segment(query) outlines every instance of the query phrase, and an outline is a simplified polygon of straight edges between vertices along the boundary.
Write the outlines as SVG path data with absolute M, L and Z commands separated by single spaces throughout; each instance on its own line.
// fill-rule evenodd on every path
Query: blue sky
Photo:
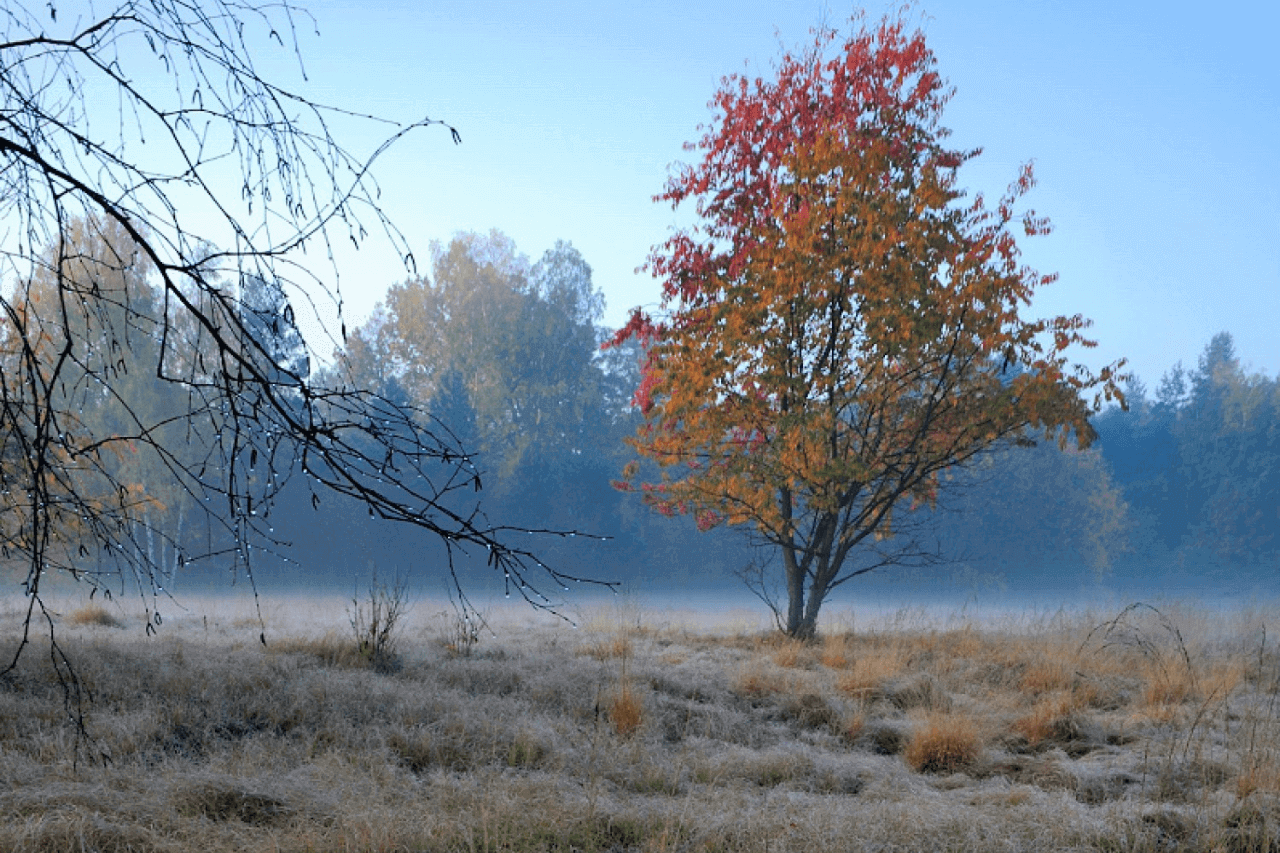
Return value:
M 961 172 L 961 186 L 996 197 L 1031 158 L 1040 181 L 1028 204 L 1054 221 L 1055 233 L 1026 242 L 1027 261 L 1062 278 L 1036 298 L 1034 314 L 1081 313 L 1094 319 L 1099 349 L 1079 356 L 1094 368 L 1123 355 L 1150 386 L 1179 358 L 1190 367 L 1213 333 L 1230 330 L 1246 366 L 1275 376 L 1280 366 L 1280 70 L 1273 59 L 1280 14 L 1272 3 L 1222 2 L 1211 4 L 1032 0 L 920 4 L 915 9 L 943 73 L 958 90 L 944 118 L 960 147 L 983 146 L 985 154 Z M 533 3 L 456 0 L 429 3 L 323 0 L 310 4 L 321 35 L 300 34 L 310 96 L 405 121 L 427 115 L 456 125 L 464 144 L 454 147 L 445 132 L 422 132 L 394 149 L 379 168 L 384 204 L 425 263 L 429 244 L 462 230 L 502 229 L 534 260 L 558 239 L 571 240 L 591 265 L 608 301 L 607 322 L 619 325 L 632 305 L 657 303 L 659 284 L 636 269 L 679 219 L 667 206 L 652 203 L 671 163 L 688 158 L 682 146 L 710 116 L 707 105 L 721 76 L 745 68 L 765 75 L 783 43 L 794 46 L 820 19 L 842 24 L 857 7 L 835 3 L 725 0 L 618 4 L 584 0 Z M 340 258 L 348 324 L 362 322 L 389 284 L 406 276 L 396 259 L 371 247 Z M 892 6 L 874 3 L 866 8 L 872 22 Z M 359 131 L 352 147 L 372 146 L 375 137 Z M 296 69 L 281 65 L 286 81 L 298 83 Z

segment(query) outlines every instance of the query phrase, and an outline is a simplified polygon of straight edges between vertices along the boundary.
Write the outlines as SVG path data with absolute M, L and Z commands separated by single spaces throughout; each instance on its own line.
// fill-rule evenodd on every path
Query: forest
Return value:
M 467 449 L 482 489 L 484 513 L 504 525 L 529 531 L 541 559 L 570 574 L 619 583 L 631 591 L 744 590 L 771 556 L 738 527 L 699 531 L 692 518 L 667 518 L 619 487 L 618 476 L 634 454 L 626 442 L 643 420 L 632 399 L 641 378 L 637 344 L 602 350 L 604 297 L 585 258 L 565 240 L 533 262 L 496 229 L 488 234 L 461 233 L 432 247 L 430 273 L 393 284 L 369 321 L 352 330 L 345 349 L 312 367 L 285 298 L 251 277 L 238 283 L 245 318 L 268 340 L 277 362 L 323 386 L 369 389 L 416 411 Z M 895 544 L 910 539 L 914 559 L 883 567 L 859 581 L 880 591 L 886 582 L 945 583 L 962 592 L 1061 593 L 1108 589 L 1139 593 L 1226 584 L 1238 594 L 1266 589 L 1280 557 L 1280 381 L 1247 371 L 1227 331 L 1208 342 L 1191 370 L 1174 363 L 1152 391 L 1135 376 L 1125 386 L 1126 408 L 1111 405 L 1092 419 L 1099 440 L 1084 451 L 1028 433 L 945 475 L 936 505 L 913 510 L 895 533 Z M 348 592 L 372 571 L 409 577 L 429 591 L 442 592 L 448 555 L 430 533 L 395 527 L 352 496 L 318 495 L 293 470 L 268 473 L 283 483 L 269 514 L 269 537 L 257 558 L 258 578 L 269 589 L 307 588 Z M 168 589 L 212 591 L 232 582 L 224 556 L 236 543 L 202 519 L 191 495 L 164 476 L 166 461 L 144 446 L 111 456 L 114 476 L 136 499 L 139 530 L 130 541 L 158 566 L 169 567 Z M 124 430 L 129 416 L 171 426 L 166 445 L 193 454 L 185 464 L 216 465 L 197 444 L 176 438 L 189 399 L 172 384 L 137 370 L 113 376 L 113 393 L 85 394 L 80 415 L 86 428 L 103 434 Z M 144 316 L 159 298 L 142 264 L 119 272 L 119 301 Z M 480 552 L 457 557 L 465 588 L 498 591 Z M 85 259 L 109 250 L 93 228 L 76 230 Z M 51 297 L 51 285 L 35 282 L 26 297 L 34 307 Z M 161 342 L 141 332 L 129 341 L 134 354 Z
M 487 512 L 514 525 L 577 531 L 591 535 L 546 541 L 546 558 L 569 571 L 624 583 L 634 591 L 742 589 L 743 571 L 770 557 L 743 529 L 723 526 L 700 532 L 692 518 L 668 517 L 645 507 L 635 494 L 616 488 L 621 470 L 635 454 L 626 443 L 642 419 L 631 398 L 640 380 L 637 348 L 600 349 L 610 330 L 598 325 L 605 298 L 592 280 L 590 264 L 567 242 L 560 242 L 533 264 L 497 231 L 486 235 L 462 234 L 434 247 L 432 275 L 394 285 L 372 318 L 353 333 L 346 356 L 353 374 L 342 379 L 410 402 L 455 431 L 482 471 Z M 1136 375 L 1125 386 L 1126 407 L 1110 406 L 1092 418 L 1098 441 L 1083 451 L 1032 435 L 997 448 L 945 477 L 938 504 L 916 510 L 898 535 L 914 539 L 924 556 L 901 566 L 889 565 L 860 580 L 875 588 L 894 578 L 918 586 L 943 581 L 961 592 L 1060 593 L 1107 589 L 1144 594 L 1228 584 L 1237 595 L 1268 590 L 1280 557 L 1280 380 L 1248 372 L 1227 331 L 1208 341 L 1191 369 L 1174 362 L 1151 392 Z M 389 540 L 367 513 L 335 501 L 316 509 L 299 493 L 276 510 L 293 528 L 300 582 L 350 587 L 349 568 L 431 572 L 433 543 Z M 344 535 L 308 544 L 304 529 L 318 521 L 320 530 L 342 530 Z

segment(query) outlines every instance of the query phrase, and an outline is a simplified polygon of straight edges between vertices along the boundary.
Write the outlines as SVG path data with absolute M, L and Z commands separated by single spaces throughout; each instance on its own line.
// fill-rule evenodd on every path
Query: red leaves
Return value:
M 705 509 L 695 513 L 695 519 L 698 531 L 705 532 L 720 524 L 724 519 L 720 514 L 711 510 Z
M 639 484 L 647 502 L 664 514 L 693 512 L 700 527 L 749 521 L 786 539 L 798 530 L 793 513 L 843 512 L 871 532 L 898 499 L 932 502 L 938 472 L 1029 426 L 1088 436 L 1087 408 L 1077 392 L 1100 385 L 1111 394 L 1118 374 L 1067 369 L 1063 350 L 1085 341 L 1081 317 L 1028 321 L 1018 316 L 1037 288 L 1055 280 L 1020 265 L 1019 245 L 1010 230 L 1022 197 L 1035 185 L 1032 164 L 1026 164 L 992 211 L 980 196 L 962 205 L 956 170 L 980 151 L 947 149 L 941 113 L 951 95 L 922 36 L 898 17 L 840 39 L 835 29 L 816 30 L 810 46 L 780 58 L 772 79 L 727 76 L 712 102 L 713 118 L 694 147 L 702 159 L 673 173 L 658 200 L 696 203 L 698 223 L 654 248 L 645 267 L 662 282 L 662 320 L 636 311 L 611 344 L 637 338 L 647 351 L 635 400 L 647 418 L 632 445 L 667 471 L 661 484 Z M 1049 233 L 1049 221 L 1030 210 L 1019 217 L 1025 234 Z M 882 509 L 860 516 L 839 507 L 856 494 Z
M 642 344 L 646 344 L 658 334 L 659 330 L 650 317 L 641 308 L 634 308 L 631 312 L 628 322 L 601 346 L 606 349 L 613 346 L 618 346 L 633 337 L 639 340 Z
M 905 124 L 934 128 L 948 94 L 940 77 L 932 68 L 934 60 L 919 32 L 907 36 L 904 21 L 884 21 L 878 30 L 853 35 L 831 56 L 838 33 L 829 27 L 815 31 L 812 45 L 800 54 L 785 53 L 777 68 L 775 81 L 735 75 L 725 78 L 712 103 L 717 115 L 695 148 L 705 153 L 701 163 L 675 173 L 659 199 L 677 204 L 690 198 L 697 198 L 699 212 L 707 221 L 704 231 L 709 237 L 737 234 L 763 224 L 778 207 L 779 194 L 786 191 L 784 174 L 788 160 L 813 146 L 820 136 L 828 136 L 843 149 L 869 149 L 886 146 L 891 160 L 925 155 L 924 145 L 905 145 L 906 136 L 896 131 Z M 649 259 L 652 271 L 668 283 L 667 299 L 688 298 L 687 287 L 671 287 L 667 263 L 684 249 L 677 236 Z M 954 169 L 966 158 L 962 152 L 938 152 L 942 169 Z

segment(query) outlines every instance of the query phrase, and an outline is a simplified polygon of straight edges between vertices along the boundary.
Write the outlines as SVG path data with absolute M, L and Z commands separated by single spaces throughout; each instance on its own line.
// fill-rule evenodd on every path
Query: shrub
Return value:
M 348 614 L 359 654 L 370 662 L 375 669 L 384 670 L 393 668 L 397 657 L 395 647 L 398 640 L 398 624 L 408 611 L 407 579 L 398 575 L 390 586 L 379 580 L 375 571 L 370 583 L 364 602 L 354 598 Z

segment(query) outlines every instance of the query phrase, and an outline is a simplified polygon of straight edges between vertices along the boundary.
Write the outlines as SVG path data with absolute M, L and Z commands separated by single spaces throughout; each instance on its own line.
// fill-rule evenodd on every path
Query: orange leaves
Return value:
M 921 32 L 909 32 L 901 15 L 841 39 L 834 29 L 820 29 L 805 49 L 782 56 L 773 79 L 726 78 L 713 102 L 714 118 L 694 147 L 702 159 L 673 173 L 660 200 L 697 205 L 697 224 L 654 248 L 646 268 L 662 282 L 664 315 L 658 321 L 637 311 L 612 343 L 637 338 L 648 348 L 637 400 L 646 418 L 632 445 L 664 469 L 663 482 L 639 487 L 649 503 L 662 513 L 693 512 L 700 526 L 751 523 L 779 543 L 817 536 L 797 549 L 829 549 L 876 534 L 889 535 L 894 505 L 932 505 L 940 472 L 1029 427 L 1087 441 L 1089 408 L 1079 393 L 1094 387 L 1113 395 L 1117 375 L 1112 367 L 1096 377 L 1082 368 L 1067 368 L 1065 350 L 1090 343 L 1080 334 L 1089 323 L 1078 316 L 1029 321 L 1019 316 L 1037 288 L 1055 279 L 1021 266 L 1019 245 L 1009 226 L 1019 220 L 1026 235 L 1049 233 L 1049 220 L 1016 208 L 1035 180 L 1028 163 L 992 211 L 980 197 L 962 204 L 955 173 L 979 151 L 946 148 L 941 110 L 951 95 Z

